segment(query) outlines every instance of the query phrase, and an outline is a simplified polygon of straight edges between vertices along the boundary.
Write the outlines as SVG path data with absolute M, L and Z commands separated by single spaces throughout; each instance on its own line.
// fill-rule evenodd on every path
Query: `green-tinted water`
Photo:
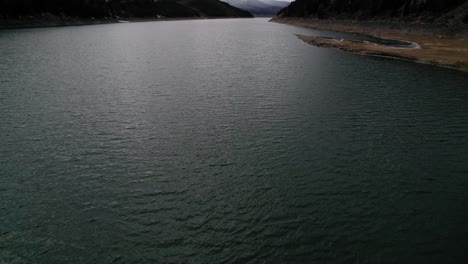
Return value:
M 270 23 L 265 19 L 246 19 L 122 24 L 94 26 L 0 31 L 0 262 L 13 263 L 396 263 L 462 263 L 468 259 L 468 74 L 460 72 L 402 61 L 360 56 L 310 46 L 295 37 L 296 33 L 321 35 L 325 33 Z

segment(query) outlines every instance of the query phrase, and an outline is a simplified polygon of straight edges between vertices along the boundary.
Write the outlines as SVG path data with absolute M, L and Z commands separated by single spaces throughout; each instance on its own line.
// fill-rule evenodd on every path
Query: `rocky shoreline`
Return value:
M 28 28 L 51 27 L 74 26 L 91 25 L 104 24 L 119 23 L 118 19 L 94 19 L 72 18 L 33 18 L 17 19 L 0 19 L 0 29 L 9 29 Z
M 233 17 L 212 17 L 208 18 L 198 17 L 182 17 L 180 18 L 112 18 L 93 19 L 75 18 L 39 18 L 17 19 L 0 19 L 0 29 L 10 29 L 31 28 L 54 27 L 77 26 L 109 24 L 131 22 L 158 22 L 169 21 L 192 20 L 217 19 L 229 19 Z
M 399 40 L 418 44 L 418 48 L 398 48 L 361 41 L 349 39 L 338 39 L 310 36 L 298 35 L 299 38 L 312 45 L 320 47 L 334 48 L 349 52 L 363 55 L 382 56 L 410 60 L 416 62 L 436 65 L 451 68 L 468 72 L 468 31 L 463 28 L 453 28 L 447 31 L 447 27 L 428 24 L 414 23 L 365 22 L 361 21 L 318 20 L 312 19 L 290 18 L 275 18 L 271 20 L 273 22 L 314 29 L 361 34 L 368 35 L 379 38 Z

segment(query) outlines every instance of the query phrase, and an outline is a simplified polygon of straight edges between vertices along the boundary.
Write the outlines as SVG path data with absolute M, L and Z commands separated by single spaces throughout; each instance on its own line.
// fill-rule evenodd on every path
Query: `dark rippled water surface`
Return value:
M 0 262 L 7 263 L 467 263 L 468 254 L 468 74 L 451 70 L 402 61 L 353 55 L 338 51 L 313 47 L 296 38 L 295 33 L 324 35 L 315 31 L 271 23 L 263 19 L 141 23 L 0 31 Z

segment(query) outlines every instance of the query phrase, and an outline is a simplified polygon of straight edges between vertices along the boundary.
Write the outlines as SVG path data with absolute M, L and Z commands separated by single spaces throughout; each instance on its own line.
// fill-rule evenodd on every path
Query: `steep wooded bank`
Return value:
M 43 17 L 92 18 L 100 19 L 103 18 L 158 18 L 165 17 L 169 18 L 196 17 L 253 17 L 250 13 L 217 0 L 66 0 L 0 0 L 0 19 L 19 19 Z
M 345 19 L 368 20 L 392 20 L 441 24 L 460 27 L 468 24 L 468 5 L 467 0 L 296 0 L 277 14 L 277 17 L 295 17 L 325 19 Z

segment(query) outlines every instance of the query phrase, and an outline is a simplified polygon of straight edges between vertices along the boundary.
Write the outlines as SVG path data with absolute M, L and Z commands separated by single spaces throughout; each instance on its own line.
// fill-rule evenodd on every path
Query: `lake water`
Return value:
M 0 31 L 0 263 L 464 263 L 468 255 L 468 73 L 398 60 L 349 54 L 336 50 L 313 47 L 298 39 L 294 34 L 327 35 L 334 34 L 267 22 L 267 18 L 139 23 Z

